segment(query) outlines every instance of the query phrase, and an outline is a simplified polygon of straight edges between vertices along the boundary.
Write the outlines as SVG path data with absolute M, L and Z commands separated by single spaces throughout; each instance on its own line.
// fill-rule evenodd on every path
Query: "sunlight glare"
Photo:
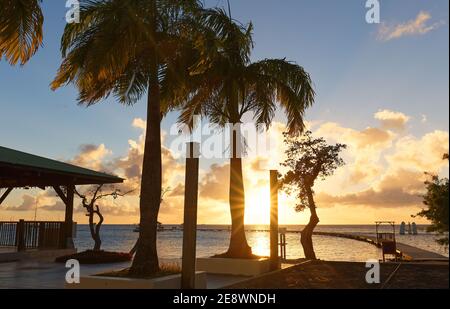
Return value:
M 270 256 L 269 240 L 266 234 L 259 234 L 254 236 L 256 237 L 252 239 L 251 238 L 250 244 L 252 248 L 252 253 L 259 256 Z
M 246 197 L 245 220 L 246 224 L 270 224 L 270 191 L 268 187 L 260 187 L 251 191 L 250 191 Z

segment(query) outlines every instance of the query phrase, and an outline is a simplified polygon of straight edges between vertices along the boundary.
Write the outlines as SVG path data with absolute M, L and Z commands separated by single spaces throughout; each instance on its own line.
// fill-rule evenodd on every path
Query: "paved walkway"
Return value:
M 65 276 L 68 269 L 65 268 L 65 264 L 49 262 L 31 261 L 18 261 L 14 262 L 0 263 L 0 288 L 44 288 L 49 289 L 64 288 Z M 121 263 L 97 265 L 80 265 L 81 276 L 104 272 L 111 270 L 125 268 L 129 266 L 131 262 L 124 262 L 126 263 Z
M 16 261 L 10 262 L 0 263 L 0 289 L 15 289 L 19 288 L 24 289 L 30 288 L 51 289 L 57 289 L 64 288 L 65 276 L 68 269 L 63 264 L 59 263 L 36 261 Z M 219 275 L 207 274 L 207 283 L 208 289 L 217 289 L 246 280 L 248 277 L 239 276 Z M 108 271 L 126 268 L 130 266 L 130 262 L 98 265 L 81 265 L 80 271 L 82 276 L 90 275 Z

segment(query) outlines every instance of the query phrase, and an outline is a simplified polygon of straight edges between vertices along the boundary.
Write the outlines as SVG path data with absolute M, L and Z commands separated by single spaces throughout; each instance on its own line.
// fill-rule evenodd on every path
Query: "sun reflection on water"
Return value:
M 269 234 L 265 233 L 254 233 L 249 239 L 249 244 L 252 248 L 252 249 L 253 254 L 260 256 L 270 256 L 269 240 L 267 236 Z

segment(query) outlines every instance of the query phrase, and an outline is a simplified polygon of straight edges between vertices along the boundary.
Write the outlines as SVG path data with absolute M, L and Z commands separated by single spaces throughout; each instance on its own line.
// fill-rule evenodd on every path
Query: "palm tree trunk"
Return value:
M 242 161 L 239 150 L 241 146 L 240 143 L 240 130 L 238 129 L 232 131 L 232 157 L 230 160 L 230 180 L 229 195 L 231 218 L 232 222 L 230 242 L 228 251 L 224 255 L 225 257 L 232 258 L 252 258 L 252 252 L 251 248 L 248 244 L 246 239 L 244 222 L 245 208 L 245 195 L 243 179 L 242 165 Z
M 309 222 L 301 232 L 301 242 L 304 252 L 306 259 L 311 260 L 317 260 L 314 250 L 312 238 L 314 230 L 317 225 L 320 221 L 316 211 L 316 207 L 314 202 L 312 190 L 307 188 L 307 193 L 309 202 L 309 206 L 311 214 Z
M 146 131 L 140 197 L 140 233 L 135 257 L 130 270 L 130 274 L 134 276 L 142 276 L 154 274 L 159 271 L 159 264 L 157 252 L 157 222 L 160 205 L 162 181 L 161 138 L 161 132 L 160 123 L 161 119 L 160 108 L 160 91 L 158 77 L 158 61 L 156 51 L 152 58 L 148 96 L 147 122 Z

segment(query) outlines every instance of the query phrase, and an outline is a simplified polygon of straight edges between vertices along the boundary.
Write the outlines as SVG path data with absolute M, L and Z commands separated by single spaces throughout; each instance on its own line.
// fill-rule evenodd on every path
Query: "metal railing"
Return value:
M 16 246 L 16 236 L 17 222 L 6 222 L 0 221 L 0 247 L 12 247 Z
M 21 220 L 18 222 L 0 222 L 0 246 L 9 247 L 17 247 L 18 252 L 28 249 L 57 249 L 64 248 L 65 244 L 65 222 L 37 221 L 27 221 Z

